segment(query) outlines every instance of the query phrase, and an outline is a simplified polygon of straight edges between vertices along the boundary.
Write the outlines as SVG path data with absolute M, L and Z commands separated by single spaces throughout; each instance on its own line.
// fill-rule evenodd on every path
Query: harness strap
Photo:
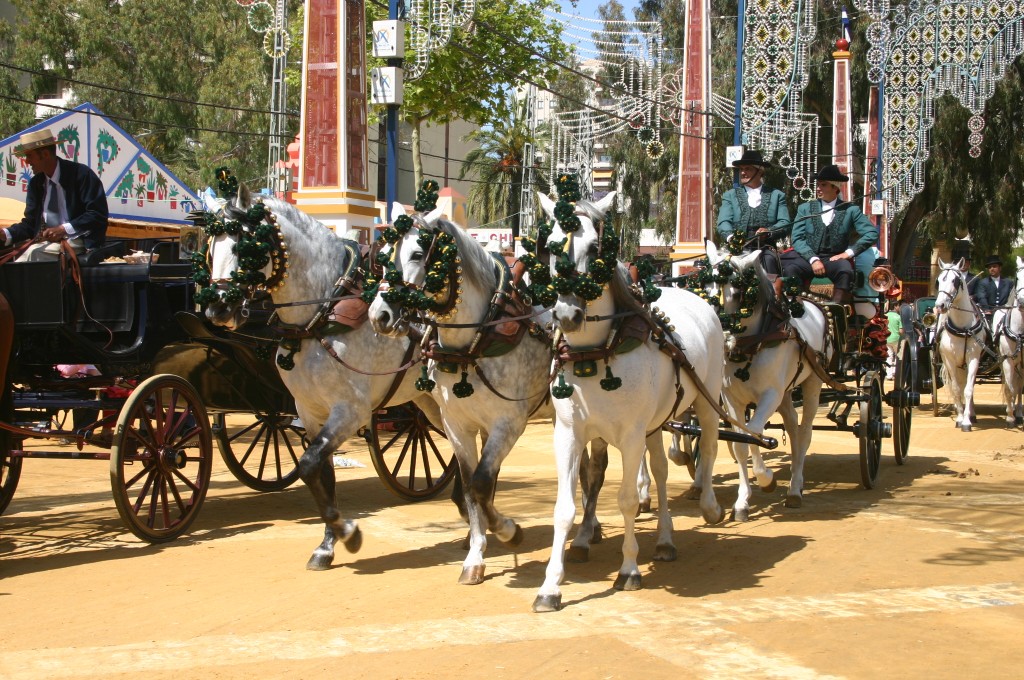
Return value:
M 397 369 L 379 372 L 365 371 L 351 365 L 339 356 L 324 336 L 316 333 L 306 337 L 315 337 L 328 354 L 335 360 L 346 368 L 362 375 L 374 376 L 389 375 L 395 374 L 398 378 L 412 366 L 422 361 L 422 358 L 412 359 L 412 355 L 418 342 L 418 338 L 414 337 L 414 330 L 410 328 L 410 344 L 403 359 L 403 363 Z

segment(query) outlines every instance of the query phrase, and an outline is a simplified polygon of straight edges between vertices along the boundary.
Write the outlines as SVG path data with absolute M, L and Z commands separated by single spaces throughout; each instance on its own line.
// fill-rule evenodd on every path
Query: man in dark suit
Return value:
M 1001 276 L 1002 261 L 998 256 L 990 256 L 986 262 L 986 268 L 988 272 L 988 276 L 978 280 L 975 295 L 977 303 L 985 312 L 991 312 L 998 308 L 1006 306 L 1013 289 L 1013 281 Z
M 818 276 L 827 276 L 834 284 L 833 301 L 844 303 L 852 302 L 852 292 L 855 280 L 853 261 L 855 257 L 876 243 L 878 239 L 878 230 L 856 205 L 841 200 L 840 185 L 850 179 L 835 165 L 829 165 L 820 169 L 815 178 L 817 199 L 799 206 L 792 230 L 792 240 L 795 256 L 783 260 L 784 276 L 797 276 L 805 280 Z
M 57 157 L 56 139 L 48 128 L 23 134 L 13 153 L 25 157 L 34 174 L 28 185 L 24 218 L 3 231 L 5 246 L 29 239 L 39 239 L 41 243 L 33 244 L 19 257 L 18 261 L 56 260 L 61 250 L 61 241 L 66 239 L 76 254 L 104 244 L 108 218 L 106 194 L 101 180 L 88 166 Z

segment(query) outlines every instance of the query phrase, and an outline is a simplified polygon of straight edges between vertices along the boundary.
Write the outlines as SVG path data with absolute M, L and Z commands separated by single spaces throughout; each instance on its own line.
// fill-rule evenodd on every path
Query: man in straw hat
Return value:
M 854 283 L 854 258 L 877 242 L 878 230 L 856 205 L 842 201 L 840 195 L 841 185 L 850 179 L 835 165 L 829 165 L 820 169 L 815 177 L 817 198 L 800 206 L 792 229 L 792 243 L 797 256 L 785 261 L 783 274 L 808 280 L 816 276 L 826 276 L 834 283 L 833 302 L 851 303 Z
M 3 231 L 6 246 L 28 239 L 36 239 L 42 242 L 32 245 L 19 257 L 18 261 L 36 261 L 57 259 L 61 250 L 61 241 L 66 239 L 76 254 L 103 244 L 108 220 L 108 209 L 105 191 L 100 179 L 88 166 L 58 157 L 56 149 L 56 139 L 48 128 L 24 133 L 14 149 L 15 154 L 25 158 L 34 174 L 28 185 L 24 219 Z

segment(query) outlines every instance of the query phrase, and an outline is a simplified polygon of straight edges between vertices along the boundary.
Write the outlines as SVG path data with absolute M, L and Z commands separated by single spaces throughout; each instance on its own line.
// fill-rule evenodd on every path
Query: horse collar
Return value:
M 985 324 L 984 317 L 978 317 L 975 323 L 971 326 L 967 328 L 960 327 L 951 322 L 947 315 L 945 323 L 945 328 L 955 336 L 964 338 L 968 337 L 972 337 L 976 335 L 983 329 Z

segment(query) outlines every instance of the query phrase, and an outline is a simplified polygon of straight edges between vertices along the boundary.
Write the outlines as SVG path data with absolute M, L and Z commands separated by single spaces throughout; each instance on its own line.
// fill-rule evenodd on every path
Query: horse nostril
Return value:
M 582 310 L 578 309 L 573 312 L 572 321 L 577 325 L 581 324 L 584 320 L 584 314 Z

